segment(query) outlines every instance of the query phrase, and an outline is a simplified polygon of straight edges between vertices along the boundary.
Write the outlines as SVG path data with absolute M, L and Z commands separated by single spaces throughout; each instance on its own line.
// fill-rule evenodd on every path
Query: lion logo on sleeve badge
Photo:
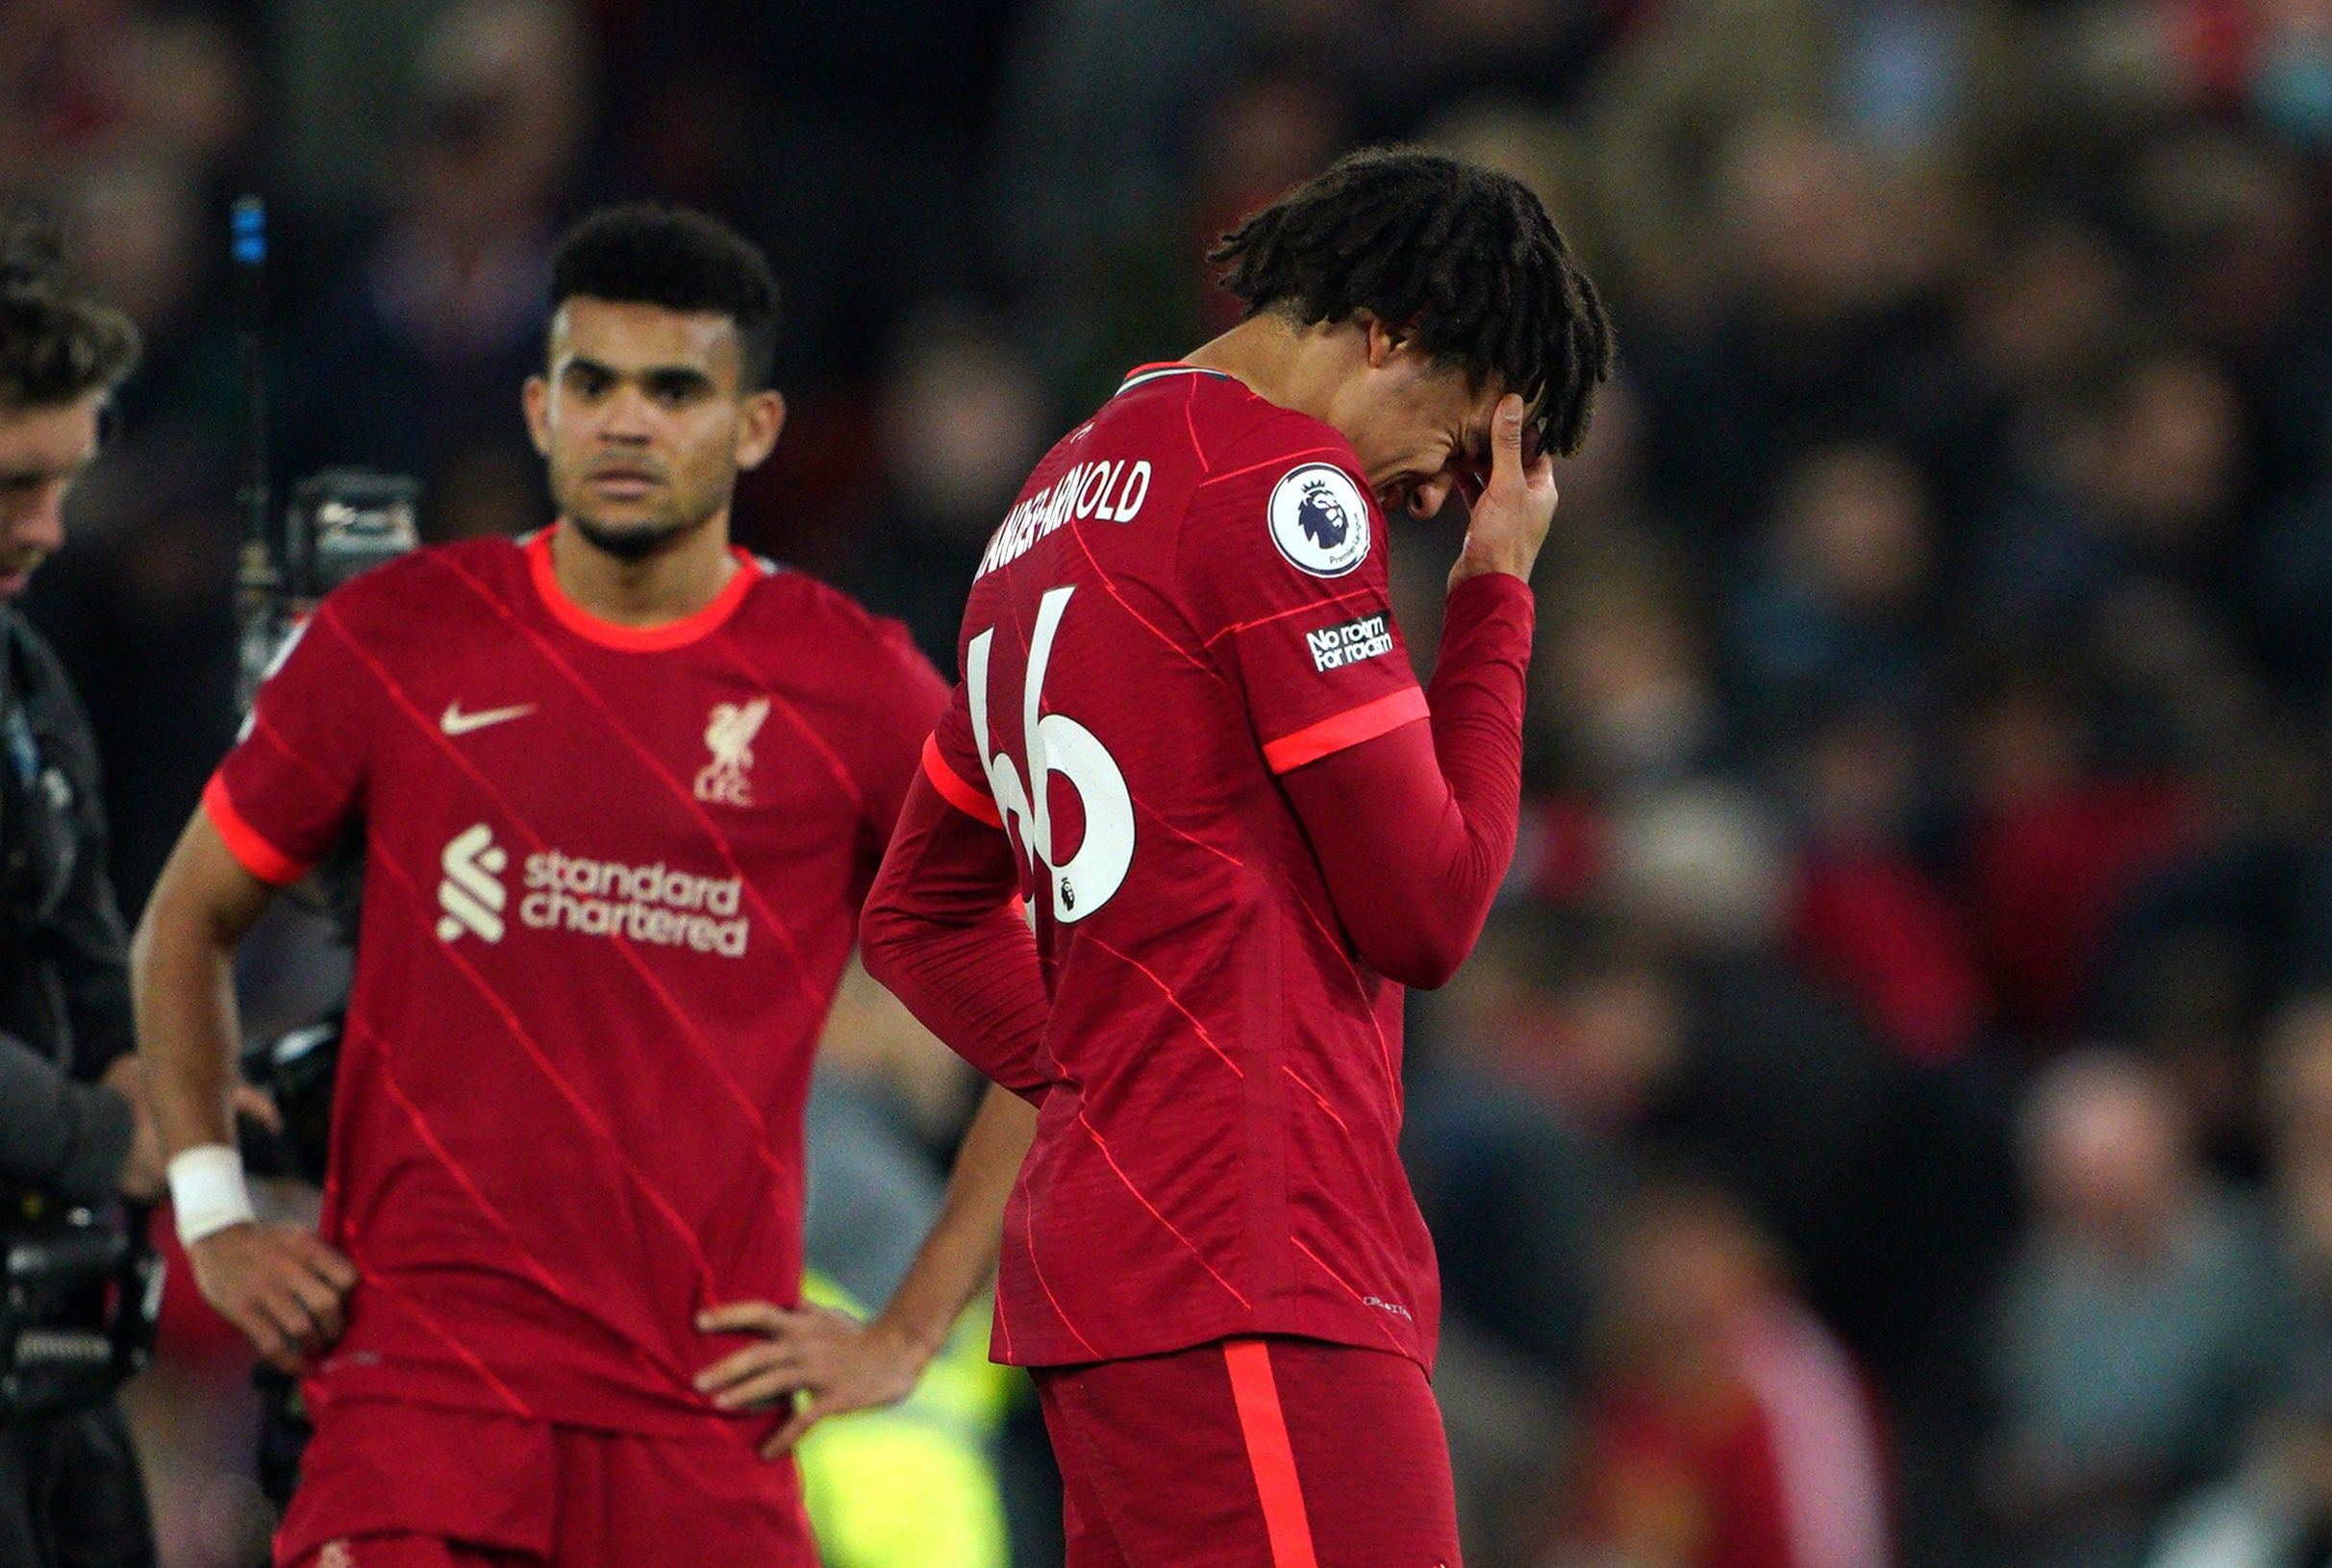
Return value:
M 1281 555 L 1295 568 L 1316 577 L 1333 578 L 1348 574 L 1366 560 L 1370 542 L 1369 514 L 1367 501 L 1349 475 L 1332 464 L 1313 463 L 1295 468 L 1281 479 L 1272 491 L 1267 510 L 1270 534 Z

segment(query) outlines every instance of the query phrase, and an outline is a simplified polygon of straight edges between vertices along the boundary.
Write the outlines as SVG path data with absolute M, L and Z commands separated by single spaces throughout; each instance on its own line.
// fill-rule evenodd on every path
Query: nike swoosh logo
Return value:
M 492 725 L 524 716 L 534 711 L 538 705 L 527 704 L 470 713 L 462 713 L 458 701 L 449 704 L 440 718 L 441 731 L 449 736 L 458 736 Z

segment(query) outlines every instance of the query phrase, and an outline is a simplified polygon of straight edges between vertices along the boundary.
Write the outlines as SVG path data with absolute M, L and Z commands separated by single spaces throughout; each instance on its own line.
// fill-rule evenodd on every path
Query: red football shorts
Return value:
M 1165 1356 L 1036 1370 L 1045 1419 L 1064 1480 L 1068 1568 L 1460 1568 L 1452 1480 L 1441 1416 L 1424 1374 L 1414 1361 L 1389 1353 L 1296 1338 L 1222 1341 Z
M 764 1568 L 815 1568 L 818 1562 L 792 1462 L 765 1463 L 745 1442 L 641 1436 L 401 1403 L 343 1399 L 323 1410 L 274 1549 L 277 1568 L 688 1568 L 735 1563 Z

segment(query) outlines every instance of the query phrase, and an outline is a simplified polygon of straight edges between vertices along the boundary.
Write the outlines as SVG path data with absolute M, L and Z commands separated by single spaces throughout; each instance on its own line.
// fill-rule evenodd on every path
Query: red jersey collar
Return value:
M 546 609 L 564 628 L 601 646 L 627 652 L 656 652 L 685 646 L 718 629 L 735 611 L 765 571 L 753 556 L 732 545 L 731 551 L 740 568 L 708 605 L 680 620 L 649 626 L 625 626 L 599 618 L 573 602 L 558 585 L 550 547 L 556 526 L 539 530 L 524 543 L 532 580 Z

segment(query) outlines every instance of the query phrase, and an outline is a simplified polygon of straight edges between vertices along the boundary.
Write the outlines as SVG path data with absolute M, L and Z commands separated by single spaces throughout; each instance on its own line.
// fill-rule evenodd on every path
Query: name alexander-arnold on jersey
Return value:
M 1120 523 L 1132 521 L 1147 498 L 1153 467 L 1146 460 L 1101 460 L 1071 465 L 1050 488 L 1024 499 L 1016 506 L 992 536 L 975 576 L 980 576 L 1010 562 L 1071 519 L 1091 517 Z

